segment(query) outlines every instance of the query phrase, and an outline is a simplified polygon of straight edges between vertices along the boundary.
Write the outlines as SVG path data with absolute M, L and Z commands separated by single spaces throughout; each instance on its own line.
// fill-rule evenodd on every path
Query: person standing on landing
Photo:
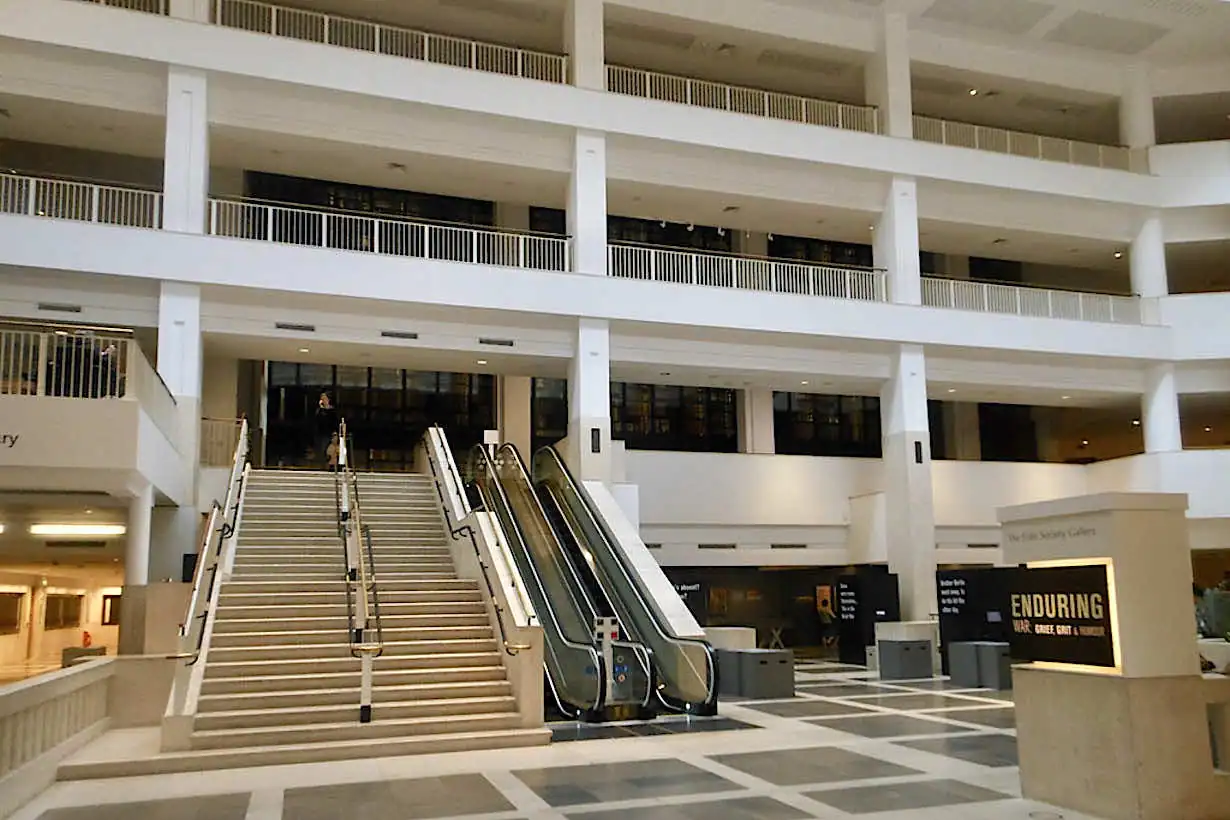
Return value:
M 321 392 L 315 414 L 315 439 L 314 456 L 321 464 L 327 468 L 329 459 L 328 448 L 333 438 L 338 431 L 339 422 L 337 413 L 327 393 Z

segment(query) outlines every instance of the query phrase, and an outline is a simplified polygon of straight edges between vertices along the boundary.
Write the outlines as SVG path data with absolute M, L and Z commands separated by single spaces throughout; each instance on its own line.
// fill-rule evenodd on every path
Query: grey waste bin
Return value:
M 739 650 L 716 649 L 718 672 L 718 690 L 720 696 L 738 696 L 742 695 L 740 680 L 741 674 Z
M 742 696 L 754 699 L 773 699 L 794 697 L 794 672 L 793 653 L 789 650 L 756 650 L 738 650 L 739 662 L 739 689 Z
M 1012 689 L 1011 660 L 1009 644 L 1005 642 L 980 642 L 976 645 L 979 685 L 984 688 L 1003 691 Z
M 895 641 L 883 640 L 878 642 L 878 659 L 880 678 L 884 680 L 906 680 L 932 677 L 933 671 L 931 641 Z
M 978 644 L 974 642 L 955 642 L 948 645 L 949 670 L 951 681 L 954 685 L 967 688 L 977 688 L 982 686 L 978 663 Z

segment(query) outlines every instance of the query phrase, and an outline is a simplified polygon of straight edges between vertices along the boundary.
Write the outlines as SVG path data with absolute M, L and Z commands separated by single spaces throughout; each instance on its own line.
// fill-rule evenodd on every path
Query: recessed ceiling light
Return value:
M 305 354 L 310 352 L 310 348 L 299 348 L 298 352 L 302 354 Z
M 488 361 L 484 359 L 480 359 L 476 361 L 479 366 L 486 366 L 488 363 Z
M 946 391 L 950 394 L 957 392 L 955 388 L 950 388 Z
M 1089 445 L 1089 441 L 1086 439 L 1081 441 L 1082 446 L 1087 446 Z
M 1141 425 L 1141 421 L 1139 419 L 1135 419 L 1131 422 L 1133 426 L 1139 426 Z
M 1211 432 L 1211 426 L 1206 426 L 1204 429 L 1205 432 Z
M 1060 397 L 1063 400 L 1069 400 L 1071 397 L 1068 395 L 1064 395 Z
M 1114 259 L 1118 259 L 1122 258 L 1123 254 L 1122 251 L 1116 251 L 1114 254 Z
M 809 384 L 809 381 L 805 380 L 803 380 L 802 382 L 801 380 L 801 385 L 805 386 Z
M 977 88 L 971 88 L 968 92 L 969 96 L 977 96 L 979 92 Z
M 93 510 L 91 509 L 87 509 L 84 511 L 86 515 L 91 515 L 93 514 Z

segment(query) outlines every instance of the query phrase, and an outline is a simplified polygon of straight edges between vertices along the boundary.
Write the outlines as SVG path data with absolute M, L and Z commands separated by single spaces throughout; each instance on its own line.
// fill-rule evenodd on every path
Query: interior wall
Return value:
M 222 356 L 206 355 L 203 363 L 201 414 L 203 418 L 214 419 L 238 419 L 240 364 L 237 359 Z

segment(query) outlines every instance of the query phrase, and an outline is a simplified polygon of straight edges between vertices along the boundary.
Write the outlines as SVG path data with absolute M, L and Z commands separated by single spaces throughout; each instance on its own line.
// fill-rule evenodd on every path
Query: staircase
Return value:
M 182 769 L 167 755 L 159 771 L 287 763 L 537 745 L 550 741 L 548 729 L 524 729 L 477 582 L 456 577 L 433 485 L 423 477 L 406 475 L 360 475 L 363 522 L 372 530 L 385 651 L 374 663 L 373 722 L 359 723 L 360 662 L 349 653 L 344 551 L 337 530 L 334 475 L 321 472 L 252 471 L 246 490 L 232 577 L 222 588 L 191 739 L 192 752 L 180 753 Z

